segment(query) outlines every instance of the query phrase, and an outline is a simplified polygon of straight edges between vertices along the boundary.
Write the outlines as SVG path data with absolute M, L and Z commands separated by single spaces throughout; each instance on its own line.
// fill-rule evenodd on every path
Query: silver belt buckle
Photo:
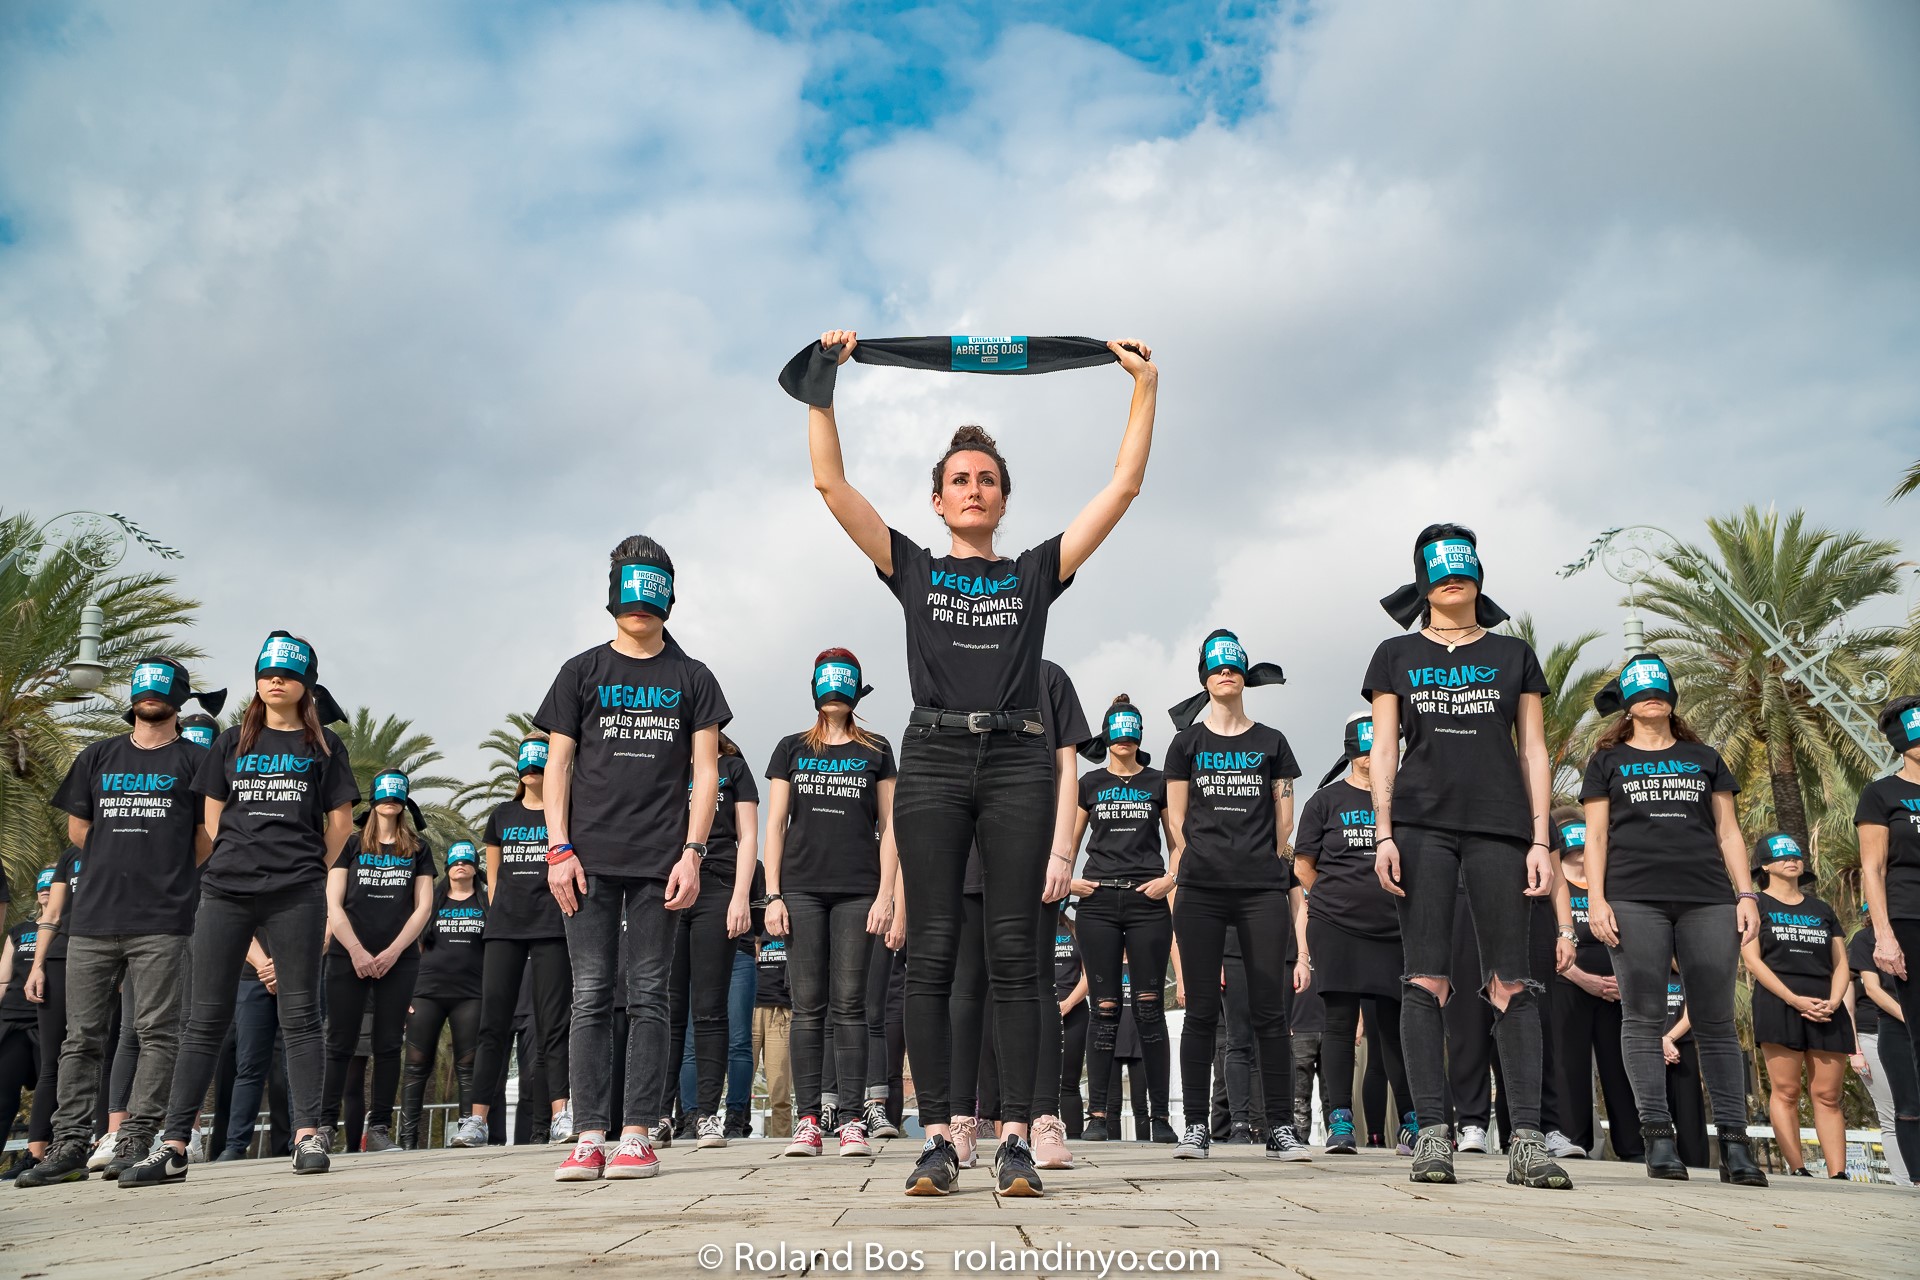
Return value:
M 970 732 L 977 734 L 985 734 L 993 731 L 993 723 L 994 713 L 986 712 L 971 712 L 966 714 L 967 726 Z

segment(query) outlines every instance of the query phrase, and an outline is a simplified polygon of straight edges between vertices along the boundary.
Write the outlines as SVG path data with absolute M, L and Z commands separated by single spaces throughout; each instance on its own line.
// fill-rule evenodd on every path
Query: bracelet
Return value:
M 569 842 L 551 847 L 546 854 L 549 865 L 555 865 L 573 857 L 575 853 L 574 848 Z
M 1551 848 L 1546 842 L 1538 841 L 1537 840 L 1530 843 L 1529 849 L 1536 847 L 1545 848 Z
M 1393 836 L 1390 834 L 1385 836 L 1377 837 L 1375 843 L 1376 847 L 1379 845 L 1391 842 L 1396 842 Z
M 1753 901 L 1757 903 L 1758 897 L 1758 893 L 1750 890 L 1736 893 L 1736 901 L 1743 899 Z
M 1070 867 L 1073 860 L 1072 855 L 1052 854 L 1049 860 L 1066 862 Z
M 1572 927 L 1562 926 L 1557 929 L 1558 937 L 1565 940 L 1578 942 L 1577 933 Z
M 784 894 L 777 892 L 773 892 L 766 895 L 763 902 L 770 903 L 784 900 Z

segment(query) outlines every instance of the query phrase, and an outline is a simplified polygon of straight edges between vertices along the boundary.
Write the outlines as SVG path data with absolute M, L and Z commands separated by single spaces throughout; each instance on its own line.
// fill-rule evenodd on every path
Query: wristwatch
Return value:
M 703 860 L 707 855 L 708 845 L 703 842 L 688 842 L 682 845 L 683 851 L 693 851 L 699 859 Z
M 1559 938 L 1569 941 L 1578 941 L 1578 936 L 1575 930 L 1569 926 L 1558 926 L 1557 933 Z

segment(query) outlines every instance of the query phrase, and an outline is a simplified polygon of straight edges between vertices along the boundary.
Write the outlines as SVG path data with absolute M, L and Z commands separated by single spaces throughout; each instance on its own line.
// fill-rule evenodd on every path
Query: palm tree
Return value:
M 1907 470 L 1898 486 L 1893 491 L 1887 501 L 1896 501 L 1920 489 L 1920 461 L 1916 461 Z
M 486 779 L 468 784 L 458 790 L 449 802 L 463 813 L 474 815 L 482 824 L 495 807 L 512 798 L 518 788 L 517 767 L 521 742 L 537 731 L 530 713 L 510 712 L 503 726 L 492 731 L 481 741 L 480 750 L 492 763 L 492 770 Z
M 133 663 L 150 652 L 165 651 L 184 661 L 202 657 L 203 651 L 179 639 L 199 604 L 175 593 L 175 579 L 165 574 L 111 574 L 95 570 L 88 545 L 69 543 L 76 554 L 50 553 L 40 557 L 39 572 L 27 574 L 17 559 L 0 574 L 0 866 L 11 885 L 16 917 L 33 909 L 32 878 L 66 846 L 64 817 L 51 809 L 50 800 L 79 749 L 93 738 L 126 731 L 119 717 Z M 81 610 L 89 599 L 97 600 L 106 614 L 99 659 L 108 667 L 99 694 L 74 703 L 63 670 L 76 653 Z M 28 545 L 38 524 L 29 515 L 18 514 L 0 521 L 0 556 Z
M 1613 676 L 1613 669 L 1591 667 L 1574 674 L 1583 650 L 1603 634 L 1595 629 L 1554 645 L 1540 659 L 1551 691 L 1544 700 L 1545 735 L 1548 752 L 1554 805 L 1577 805 L 1581 783 L 1599 722 L 1592 710 L 1593 695 Z M 1541 647 L 1532 616 L 1524 614 L 1501 627 L 1501 632 L 1520 638 L 1540 655 Z
M 463 787 L 458 778 L 426 773 L 427 769 L 444 759 L 430 735 L 412 730 L 412 721 L 389 715 L 376 722 L 370 707 L 357 707 L 349 724 L 333 726 L 349 752 L 357 784 L 363 796 L 370 795 L 374 776 L 385 769 L 400 769 L 409 775 L 412 795 L 427 823 L 427 837 L 434 846 L 437 858 L 443 860 L 447 846 L 455 840 L 476 840 L 476 834 L 462 812 L 452 802 L 452 795 Z M 429 800 L 423 793 L 449 792 L 447 800 Z
M 1847 793 L 1853 779 L 1872 767 L 1838 723 L 1815 703 L 1722 595 L 1707 585 L 1697 563 L 1713 564 L 1743 596 L 1766 612 L 1783 632 L 1827 653 L 1827 670 L 1844 683 L 1858 683 L 1861 676 L 1887 659 L 1899 637 L 1895 628 L 1843 626 L 1855 607 L 1898 590 L 1898 544 L 1854 533 L 1807 527 L 1804 511 L 1782 518 L 1776 510 L 1750 506 L 1732 516 L 1707 520 L 1712 551 L 1688 544 L 1640 587 L 1639 603 L 1674 625 L 1650 631 L 1649 638 L 1689 689 L 1688 722 L 1719 750 L 1747 786 L 1742 813 L 1751 826 L 1772 826 L 1808 842 L 1818 861 L 1822 846 L 1814 841 L 1812 816 Z

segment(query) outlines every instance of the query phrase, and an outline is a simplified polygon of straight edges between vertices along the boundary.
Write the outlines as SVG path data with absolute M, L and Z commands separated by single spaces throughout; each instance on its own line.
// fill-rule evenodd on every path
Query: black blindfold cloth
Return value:
M 873 686 L 861 683 L 861 668 L 842 659 L 831 659 L 816 665 L 813 677 L 813 700 L 817 711 L 831 701 L 840 701 L 855 708 L 862 699 L 873 691 Z
M 405 773 L 395 770 L 384 770 L 373 779 L 373 794 L 366 808 L 354 817 L 356 824 L 365 823 L 377 804 L 389 802 L 402 803 L 412 818 L 417 831 L 425 831 L 426 825 L 421 810 L 410 794 L 410 781 Z
M 1610 716 L 1641 701 L 1662 700 L 1677 708 L 1678 700 L 1677 686 L 1668 667 L 1658 656 L 1651 653 L 1640 653 L 1629 659 L 1619 674 L 1594 694 L 1593 705 L 1601 716 Z
M 1169 709 L 1169 713 L 1177 729 L 1183 730 L 1191 726 L 1208 705 L 1209 695 L 1205 688 L 1207 678 L 1216 670 L 1227 667 L 1239 670 L 1248 688 L 1286 683 L 1284 673 L 1276 663 L 1250 663 L 1243 647 L 1234 633 L 1225 629 L 1215 629 L 1203 642 L 1197 671 L 1203 688 L 1199 693 Z
M 1348 721 L 1343 740 L 1343 754 L 1319 782 L 1318 787 L 1323 788 L 1329 785 L 1343 774 L 1352 760 L 1370 754 L 1373 743 L 1373 721 L 1371 715 L 1361 714 Z
M 1751 874 L 1762 883 L 1766 868 L 1773 863 L 1794 859 L 1801 860 L 1803 869 L 1797 881 L 1801 888 L 1811 888 L 1817 883 L 1817 878 L 1799 842 L 1788 833 L 1775 832 L 1761 836 L 1754 842 Z
M 617 563 L 610 566 L 607 611 L 616 617 L 634 613 L 647 613 L 665 620 L 669 617 L 675 598 L 673 572 L 664 564 L 642 558 Z
M 1140 710 L 1131 704 L 1115 702 L 1110 707 L 1103 718 L 1103 731 L 1079 746 L 1079 752 L 1082 757 L 1096 764 L 1104 763 L 1109 755 L 1109 743 L 1131 741 L 1138 746 L 1143 740 L 1144 718 Z M 1136 750 L 1136 760 L 1143 767 L 1150 765 L 1152 756 L 1144 750 Z
M 129 708 L 121 718 L 129 724 L 136 722 L 131 704 L 146 699 L 157 698 L 179 712 L 188 701 L 196 701 L 208 714 L 217 716 L 225 704 L 227 693 L 225 689 L 210 691 L 191 690 L 189 674 L 178 663 L 164 655 L 153 655 L 136 662 L 130 681 Z
M 318 666 L 317 653 L 309 643 L 283 630 L 272 631 L 264 643 L 256 662 L 256 679 L 271 674 L 277 674 L 296 680 L 308 689 L 313 698 L 318 719 L 323 724 L 346 722 L 349 718 L 325 687 L 318 683 Z
M 859 339 L 851 358 L 857 363 L 935 371 L 995 374 L 1037 374 L 1076 369 L 1117 362 L 1117 357 L 1098 339 L 1074 336 L 985 336 L 947 335 L 935 336 Z M 792 397 L 817 408 L 831 407 L 836 382 L 840 344 L 828 348 L 815 340 L 789 360 L 779 375 L 780 386 Z
M 1903 754 L 1916 745 L 1920 745 L 1920 697 L 1908 696 L 1893 701 L 1885 707 L 1878 718 L 1879 727 L 1897 754 Z
M 179 724 L 179 731 L 182 737 L 200 746 L 210 748 L 219 734 L 218 724 L 211 715 L 195 714 L 181 717 Z
M 1492 629 L 1508 619 L 1509 615 L 1485 595 L 1482 571 L 1474 539 L 1449 535 L 1415 547 L 1413 553 L 1413 580 L 1380 600 L 1380 604 L 1404 630 L 1418 619 L 1429 592 L 1448 577 L 1468 577 L 1482 588 L 1476 602 L 1476 623 L 1483 628 Z

